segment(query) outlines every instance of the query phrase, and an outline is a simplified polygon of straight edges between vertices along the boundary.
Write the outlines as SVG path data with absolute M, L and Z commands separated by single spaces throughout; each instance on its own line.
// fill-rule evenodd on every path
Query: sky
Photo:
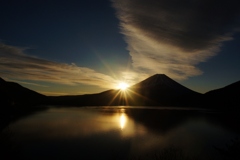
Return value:
M 0 2 L 0 77 L 8 81 L 16 82 L 25 87 L 46 95 L 75 95 L 96 93 L 117 88 L 119 82 L 124 81 L 132 85 L 155 74 L 165 74 L 179 83 L 195 91 L 202 93 L 225 86 L 240 80 L 240 8 L 237 0 L 187 0 L 181 1 L 173 0 L 57 0 L 9 0 Z

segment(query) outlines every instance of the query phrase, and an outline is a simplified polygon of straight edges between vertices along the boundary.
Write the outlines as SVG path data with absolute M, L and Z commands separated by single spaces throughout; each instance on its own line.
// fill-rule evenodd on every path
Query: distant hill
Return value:
M 236 109 L 240 110 L 240 81 L 238 81 L 222 88 L 210 91 L 204 94 L 205 104 L 212 108 L 229 108 Z
M 112 100 L 114 97 L 114 96 L 119 94 L 119 90 L 109 90 L 104 92 L 93 94 L 79 95 L 75 95 L 57 96 L 49 96 L 50 100 L 50 104 L 57 105 L 63 105 L 82 106 L 106 106 L 115 105 L 119 105 L 122 103 L 117 103 L 117 101 L 116 100 L 120 97 L 116 96 L 117 97 L 116 99 L 112 101 Z
M 21 86 L 21 85 L 18 84 L 13 82 L 8 82 L 0 78 L 0 95 L 1 101 L 0 103 L 2 107 L 7 106 L 21 106 L 25 107 L 35 105 L 42 104 L 40 103 L 46 102 L 47 96 L 43 95 L 31 90 Z

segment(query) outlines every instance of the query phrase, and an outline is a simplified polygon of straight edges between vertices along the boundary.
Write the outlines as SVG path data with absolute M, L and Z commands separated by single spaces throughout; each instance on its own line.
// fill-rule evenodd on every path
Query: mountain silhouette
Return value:
M 222 88 L 210 91 L 204 94 L 205 102 L 206 105 L 207 103 L 209 107 L 214 108 L 221 108 L 236 109 L 240 110 L 240 81 L 236 81 L 238 82 L 233 83 Z
M 26 88 L 22 86 L 17 83 L 12 82 L 8 82 L 0 78 L 0 92 L 1 102 L 1 106 L 13 106 L 11 107 L 20 106 L 24 106 L 24 107 L 41 104 L 44 100 L 45 102 L 47 98 L 47 96 L 43 95 L 31 90 Z
M 152 76 L 130 87 L 131 88 L 134 90 L 140 90 L 138 91 L 145 90 L 151 90 L 151 92 L 157 91 L 159 95 L 177 95 L 196 94 L 200 94 L 196 92 L 191 90 L 186 87 L 183 86 L 170 78 L 164 74 L 156 74 Z
M 164 74 L 156 74 L 134 85 L 129 88 L 134 93 L 132 94 L 136 93 L 135 96 L 137 99 L 138 95 L 142 97 L 142 99 L 146 105 L 160 105 L 169 106 L 169 105 L 173 106 L 192 105 L 193 102 L 200 98 L 201 94 L 191 90 L 183 86 L 170 78 Z
M 204 94 L 201 94 L 190 89 L 178 83 L 167 76 L 163 74 L 156 74 L 130 87 L 126 91 L 116 90 L 108 90 L 100 93 L 81 95 L 52 96 L 46 96 L 26 88 L 16 83 L 12 82 L 7 82 L 0 78 L 0 88 L 1 106 L 30 106 L 42 104 L 63 105 L 70 106 L 116 106 L 120 105 L 143 106 L 171 106 L 194 107 L 217 108 L 221 109 L 224 108 L 230 108 L 234 109 L 239 108 L 240 104 L 240 81 L 229 85 L 223 88 L 218 89 L 210 91 Z
M 181 85 L 163 74 L 156 74 L 130 87 L 126 91 L 116 90 L 109 90 L 101 93 L 95 94 L 84 95 L 76 96 L 66 96 L 52 97 L 52 104 L 65 105 L 106 105 L 132 105 L 145 106 L 149 105 L 160 106 L 191 106 L 198 101 L 201 96 L 201 94 L 191 90 Z

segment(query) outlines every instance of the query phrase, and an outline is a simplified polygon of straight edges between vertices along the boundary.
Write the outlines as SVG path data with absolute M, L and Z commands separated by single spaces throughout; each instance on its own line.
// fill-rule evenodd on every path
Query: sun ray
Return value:
M 120 93 L 120 92 L 119 90 L 111 100 L 109 103 L 109 105 L 111 105 Z

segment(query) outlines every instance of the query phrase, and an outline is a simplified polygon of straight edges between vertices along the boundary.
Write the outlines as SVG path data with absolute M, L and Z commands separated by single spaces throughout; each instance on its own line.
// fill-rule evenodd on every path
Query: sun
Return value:
M 128 84 L 124 82 L 121 82 L 119 83 L 117 88 L 123 91 L 124 91 L 130 86 Z

